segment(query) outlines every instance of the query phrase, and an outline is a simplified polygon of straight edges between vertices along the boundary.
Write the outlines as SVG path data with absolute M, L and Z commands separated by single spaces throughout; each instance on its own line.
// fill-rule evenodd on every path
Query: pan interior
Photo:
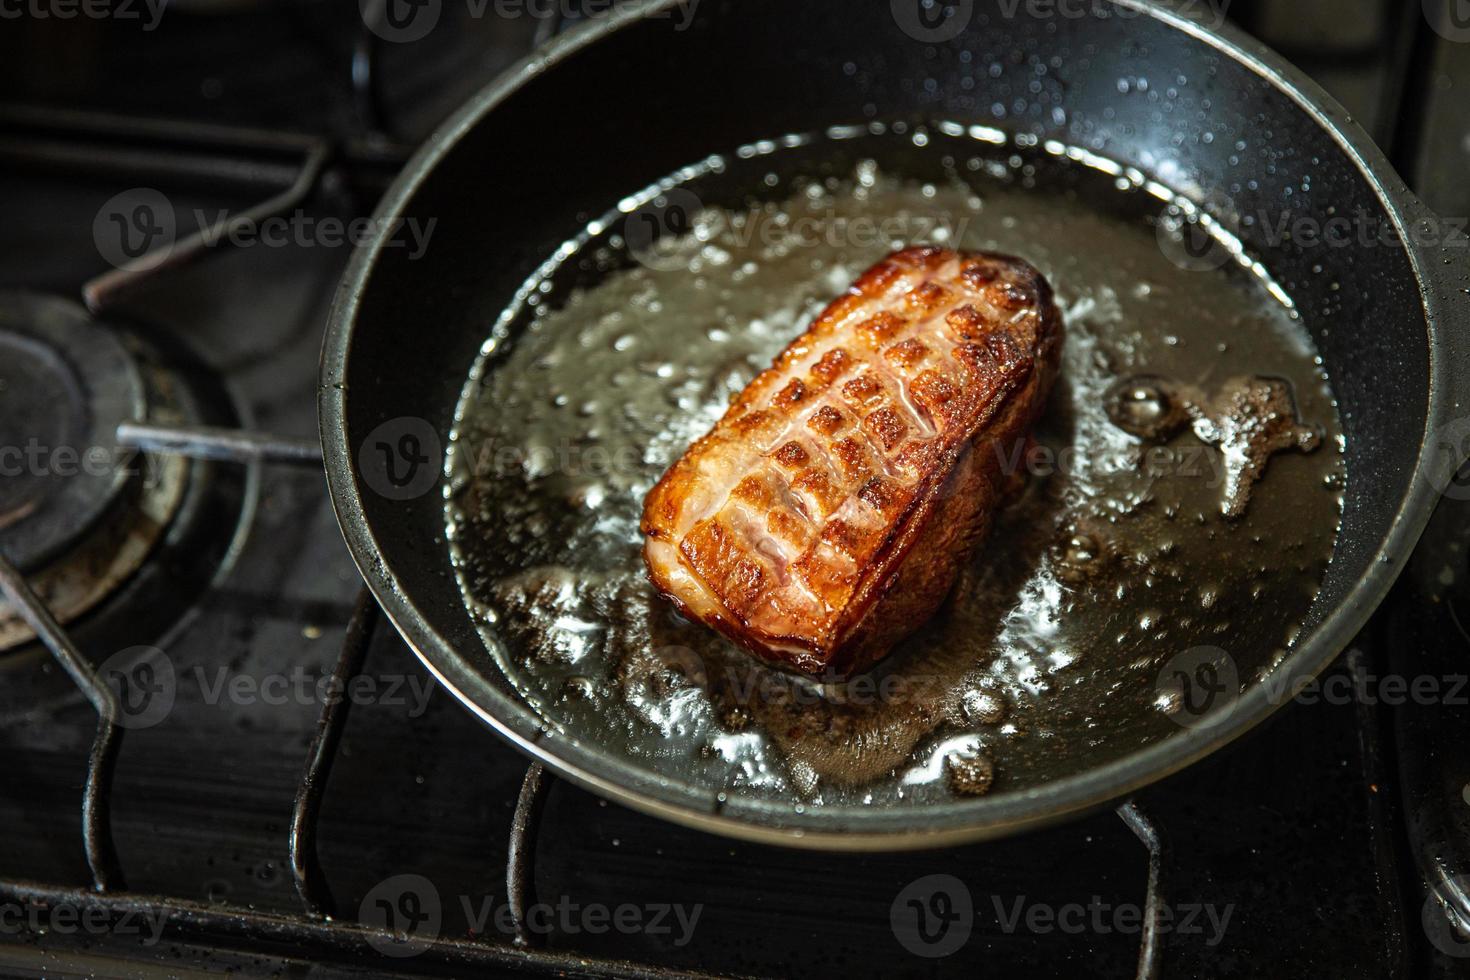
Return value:
M 386 423 L 409 418 L 445 435 L 487 330 L 549 255 L 624 195 L 709 154 L 783 133 L 821 133 L 834 124 L 889 120 L 949 120 L 991 127 L 1043 147 L 1050 139 L 1131 166 L 1199 202 L 1228 223 L 1295 304 L 1332 380 L 1345 440 L 1345 464 L 1348 480 L 1337 549 L 1288 665 L 1304 656 L 1319 666 L 1328 654 L 1312 637 L 1374 563 L 1415 468 L 1425 424 L 1428 344 L 1421 297 L 1407 253 L 1371 233 L 1330 249 L 1273 234 L 1283 219 L 1324 225 L 1345 216 L 1366 233 L 1393 227 L 1381 190 L 1316 115 L 1233 52 L 1149 16 L 1034 19 L 1003 16 L 1002 4 L 975 3 L 970 30 L 933 43 L 917 41 L 896 22 L 888 5 L 791 5 L 768 0 L 701 3 L 684 30 L 668 19 L 635 22 L 566 54 L 548 69 L 492 90 L 451 127 L 442 146 L 420 160 L 390 200 L 387 218 L 435 220 L 426 254 L 385 247 L 358 266 L 333 326 L 345 352 L 341 365 L 328 363 L 328 382 L 340 395 L 349 519 L 364 523 L 356 554 L 388 609 L 428 661 L 479 711 L 530 745 L 545 728 L 488 652 L 462 597 L 445 543 L 442 486 L 416 497 L 378 492 L 356 476 L 358 455 Z M 657 777 L 642 763 L 586 741 L 552 739 L 537 750 L 590 779 L 687 814 L 722 809 L 703 787 Z M 771 828 L 906 834 L 913 821 L 870 806 L 795 809 L 732 797 L 722 805 L 725 817 Z M 1036 817 L 1000 791 L 984 799 L 935 806 L 926 825 L 963 830 Z M 1107 786 L 1068 779 L 1094 769 L 1099 758 L 1076 746 L 1055 756 L 1053 795 L 1075 804 L 1107 798 Z M 1199 733 L 1164 722 L 1176 763 L 1202 748 Z M 617 79 L 615 99 L 588 87 L 588 78 Z M 1158 771 L 1127 774 L 1135 783 Z M 1107 726 L 1132 723 L 1110 714 Z
M 719 792 L 802 804 L 931 805 L 957 794 L 1022 791 L 1064 775 L 1079 753 L 1099 762 L 1121 757 L 1203 717 L 1210 697 L 1229 698 L 1239 678 L 1264 674 L 1295 642 L 1332 554 L 1342 497 L 1341 432 L 1329 384 L 1289 296 L 1227 239 L 1189 253 L 1174 224 L 1189 206 L 1140 173 L 1079 148 L 1011 146 L 995 129 L 897 123 L 761 141 L 691 167 L 602 216 L 531 279 L 497 323 L 466 387 L 449 455 L 448 535 L 459 583 L 495 663 L 551 731 L 614 751 L 661 775 Z M 682 620 L 652 589 L 643 570 L 638 520 L 643 497 L 666 468 L 837 292 L 888 251 L 920 242 L 1023 255 L 1052 281 L 1068 328 L 1062 371 L 1033 455 L 1009 464 L 1030 471 L 1031 484 L 966 570 L 945 609 L 869 676 L 819 685 L 761 665 L 710 631 Z M 1312 450 L 1271 456 L 1259 485 L 1234 469 L 1241 447 L 1209 447 L 1190 431 L 1145 440 L 1129 432 L 1139 412 L 1161 412 L 1251 386 L 1285 391 L 1280 423 L 1308 435 Z M 1250 499 L 1242 516 L 1221 514 L 1231 490 Z M 1261 417 L 1219 417 L 1208 425 L 1259 425 Z M 646 241 L 651 222 L 666 234 Z

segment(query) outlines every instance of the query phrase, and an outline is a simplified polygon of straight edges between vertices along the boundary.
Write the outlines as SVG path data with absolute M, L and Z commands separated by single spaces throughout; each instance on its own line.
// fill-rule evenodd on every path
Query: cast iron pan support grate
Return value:
M 116 696 L 78 649 L 17 568 L 5 556 L 0 556 L 0 590 L 20 614 L 94 707 L 98 716 L 98 726 L 89 757 L 82 807 L 83 844 L 94 890 L 101 892 L 124 887 L 112 837 L 110 821 L 110 789 L 123 730 L 117 725 L 118 707 Z

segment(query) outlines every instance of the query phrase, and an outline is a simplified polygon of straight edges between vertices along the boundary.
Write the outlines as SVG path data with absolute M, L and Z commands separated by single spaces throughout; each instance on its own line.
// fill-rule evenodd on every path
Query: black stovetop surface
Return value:
M 579 911 L 538 933 L 530 954 L 515 953 L 505 918 L 507 849 L 527 763 L 433 683 L 395 633 L 381 624 L 372 632 L 362 672 L 382 695 L 351 707 L 316 823 L 324 884 L 338 915 L 325 923 L 303 916 L 287 849 L 292 811 L 322 707 L 312 695 L 267 698 L 261 679 L 331 674 L 362 584 L 338 535 L 319 468 L 268 463 L 211 463 L 199 470 L 215 501 L 210 555 L 179 557 L 176 582 L 218 575 L 166 629 L 142 615 L 76 634 L 84 653 L 97 662 L 139 642 L 163 648 L 177 677 L 174 707 L 159 724 L 126 731 L 112 788 L 112 830 L 126 886 L 102 925 L 69 927 L 56 913 L 89 906 L 79 798 L 95 724 L 93 711 L 43 652 L 0 655 L 0 880 L 0 975 L 144 976 L 240 973 L 309 976 L 490 973 L 514 962 L 531 971 L 700 971 L 778 976 L 851 970 L 902 975 L 957 971 L 1029 976 L 1134 975 L 1141 938 L 1127 911 L 1146 903 L 1151 852 L 1118 814 L 1107 812 L 1022 838 L 916 855 L 826 855 L 740 843 L 665 824 L 553 781 L 531 846 L 530 898 L 551 907 L 701 906 L 693 932 L 580 929 Z M 116 193 L 140 186 L 165 187 L 178 215 L 246 207 L 290 182 L 298 144 L 240 130 L 328 137 L 347 148 L 304 206 L 315 217 L 362 215 L 410 146 L 450 109 L 555 26 L 533 16 L 469 18 L 420 44 L 379 46 L 376 108 L 353 89 L 350 69 L 362 22 L 351 2 L 175 2 L 152 31 L 120 20 L 5 20 L 0 37 L 0 288 L 78 297 L 83 283 L 108 269 L 93 240 L 93 218 Z M 1135 810 L 1158 834 L 1157 894 L 1179 923 L 1161 937 L 1163 976 L 1401 976 L 1465 972 L 1428 889 L 1469 870 L 1470 767 L 1463 753 L 1470 711 L 1448 698 L 1431 705 L 1293 703 L 1239 745 L 1138 796 Z M 348 250 L 318 246 L 232 249 L 150 281 L 106 314 L 166 350 L 212 400 L 215 422 L 302 439 L 314 439 L 317 356 L 325 314 Z M 1409 182 L 1442 214 L 1469 214 L 1470 48 L 1377 0 L 1241 0 L 1229 12 L 1325 84 L 1389 149 Z M 1393 599 L 1332 671 L 1353 681 L 1393 673 L 1449 679 L 1466 672 L 1465 502 L 1449 501 Z M 946 959 L 915 956 L 893 932 L 891 909 L 909 884 L 935 873 L 962 879 L 978 913 L 970 940 Z M 405 911 L 404 895 L 440 906 L 439 945 L 409 957 L 347 929 L 386 896 Z M 189 140 L 199 123 L 236 129 L 203 150 Z M 180 122 L 166 134 L 113 124 L 121 117 Z M 221 698 L 219 684 L 240 681 L 255 696 Z M 147 929 L 150 914 L 167 918 L 161 937 Z

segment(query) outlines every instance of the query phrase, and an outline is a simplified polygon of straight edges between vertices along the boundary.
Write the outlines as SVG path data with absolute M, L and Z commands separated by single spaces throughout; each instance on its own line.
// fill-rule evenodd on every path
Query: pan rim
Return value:
M 576 29 L 518 63 L 468 101 L 425 142 L 377 206 L 376 237 L 354 251 L 333 304 L 322 349 L 319 422 L 331 503 L 352 557 L 376 600 L 428 670 L 474 714 L 529 756 L 586 789 L 643 812 L 701 830 L 762 843 L 830 850 L 898 850 L 931 848 L 999 837 L 1065 820 L 1108 805 L 1181 770 L 1252 730 L 1286 703 L 1270 698 L 1277 682 L 1291 686 L 1319 674 L 1363 627 L 1403 568 L 1438 496 L 1438 467 L 1423 443 L 1411 481 L 1367 571 L 1273 672 L 1278 681 L 1249 684 L 1220 723 L 1177 731 L 1143 748 L 1084 771 L 1037 786 L 954 803 L 941 809 L 910 807 L 877 809 L 845 805 L 807 807 L 799 814 L 791 804 L 755 799 L 722 801 L 690 784 L 657 775 L 571 738 L 548 732 L 524 703 L 495 689 L 480 670 L 427 620 L 399 580 L 367 519 L 347 437 L 347 369 L 360 302 L 392 223 L 442 159 L 475 124 L 528 81 L 610 33 L 683 0 L 648 0 Z M 1111 0 L 1195 38 L 1257 74 L 1293 100 L 1341 148 L 1372 190 L 1399 233 L 1428 213 L 1402 183 L 1383 154 L 1339 104 L 1285 60 L 1229 25 L 1214 30 L 1144 0 Z M 1449 349 L 1438 331 L 1424 254 L 1408 249 L 1425 316 L 1430 365 L 1426 435 L 1444 418 L 1452 397 L 1445 382 Z

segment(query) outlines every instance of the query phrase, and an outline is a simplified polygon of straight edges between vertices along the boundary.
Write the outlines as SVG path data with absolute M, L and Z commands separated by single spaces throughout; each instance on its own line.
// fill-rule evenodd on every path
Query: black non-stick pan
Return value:
M 463 703 L 525 752 L 585 787 L 637 808 L 707 830 L 763 840 L 832 848 L 924 847 L 1011 833 L 1116 800 L 1213 752 L 1264 720 L 1283 701 L 1279 692 L 1322 671 L 1361 628 L 1401 570 L 1438 498 L 1460 465 L 1470 384 L 1470 257 L 1409 191 L 1360 128 L 1320 89 L 1260 45 L 1232 30 L 1205 28 L 1191 15 L 1133 2 L 1081 4 L 1043 17 L 1001 0 L 975 0 L 940 9 L 961 21 L 937 19 L 910 2 L 790 3 L 783 0 L 680 0 L 630 8 L 575 30 L 506 74 L 440 127 L 379 206 L 381 236 L 355 254 L 332 313 L 323 354 L 319 413 L 332 497 L 349 547 L 377 600 L 426 665 Z M 974 121 L 1036 140 L 1095 146 L 1215 208 L 1224 187 L 1237 214 L 1289 215 L 1322 225 L 1348 214 L 1386 233 L 1324 251 L 1266 237 L 1270 221 L 1233 229 L 1297 303 L 1335 390 L 1344 434 L 1345 495 L 1335 554 L 1297 640 L 1282 657 L 1241 665 L 1238 697 L 1214 724 L 1170 727 L 1145 745 L 1108 749 L 1106 728 L 1091 746 L 1056 746 L 1046 780 L 976 798 L 955 797 L 924 806 L 802 805 L 671 777 L 596 739 L 557 729 L 529 707 L 494 661 L 461 596 L 445 542 L 442 449 L 467 375 L 492 324 L 530 274 L 573 233 L 629 193 L 708 155 L 783 133 L 806 133 L 877 118 Z M 1119 78 L 1190 79 L 1169 108 L 1120 90 Z M 437 220 L 425 254 L 389 245 L 400 217 Z M 402 471 L 390 486 L 363 476 L 385 444 L 400 467 L 428 464 L 428 476 Z M 1255 151 L 1243 160 L 1233 144 L 1247 134 Z

